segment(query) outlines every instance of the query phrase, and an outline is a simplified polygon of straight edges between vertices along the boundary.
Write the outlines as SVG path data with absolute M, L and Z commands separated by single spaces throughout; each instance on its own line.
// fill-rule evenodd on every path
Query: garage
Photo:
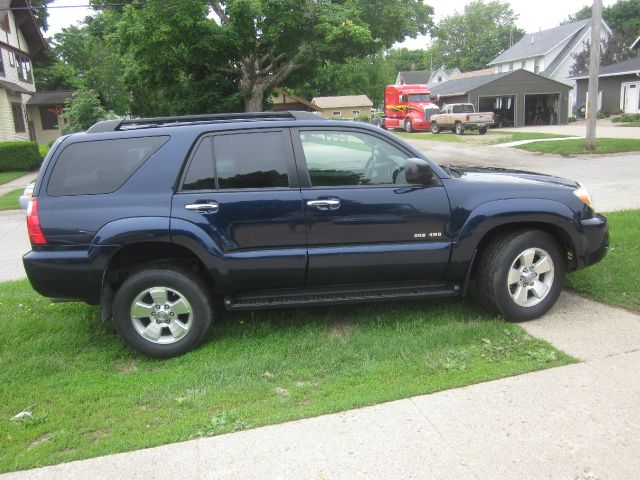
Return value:
M 525 95 L 525 125 L 529 126 L 550 125 L 557 125 L 559 122 L 559 93 L 553 94 L 535 94 Z
M 551 125 L 568 123 L 568 103 L 570 86 L 535 73 L 520 69 L 514 71 L 481 75 L 449 80 L 431 87 L 432 98 L 436 98 L 438 105 L 456 103 L 472 103 L 477 111 L 493 112 L 496 119 L 496 125 L 521 127 L 528 125 Z
M 515 126 L 515 95 L 510 95 L 508 96 L 484 96 L 478 98 L 479 110 L 483 112 L 487 112 L 492 111 L 494 114 L 495 122 L 495 126 L 499 128 Z

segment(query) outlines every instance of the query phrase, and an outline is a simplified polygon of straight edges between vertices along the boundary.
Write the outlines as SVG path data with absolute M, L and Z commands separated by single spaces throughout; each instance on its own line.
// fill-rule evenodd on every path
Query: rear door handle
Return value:
M 311 200 L 307 201 L 307 206 L 314 207 L 324 210 L 327 209 L 338 209 L 340 206 L 340 200 L 333 198 L 331 199 L 323 199 Z
M 219 209 L 219 204 L 216 202 L 206 202 L 208 203 L 203 203 L 189 204 L 185 205 L 185 209 L 192 211 L 195 211 L 201 213 L 216 213 Z

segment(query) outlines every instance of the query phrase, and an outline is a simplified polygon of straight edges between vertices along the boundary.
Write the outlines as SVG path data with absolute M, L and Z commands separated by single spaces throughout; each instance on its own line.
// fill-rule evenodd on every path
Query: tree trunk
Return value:
M 263 111 L 263 102 L 264 90 L 262 86 L 259 82 L 260 81 L 256 81 L 248 91 L 244 93 L 245 112 L 259 112 Z

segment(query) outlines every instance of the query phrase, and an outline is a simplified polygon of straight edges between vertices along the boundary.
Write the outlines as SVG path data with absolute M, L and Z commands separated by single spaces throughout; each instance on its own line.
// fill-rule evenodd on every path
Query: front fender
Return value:
M 467 271 L 474 253 L 485 236 L 495 229 L 509 225 L 517 226 L 533 225 L 545 226 L 563 231 L 563 236 L 570 240 L 574 249 L 580 249 L 583 241 L 579 234 L 579 224 L 573 211 L 563 203 L 554 200 L 534 198 L 504 199 L 487 202 L 468 212 L 462 211 L 454 212 L 452 220 L 452 234 L 453 242 L 449 273 L 450 278 L 463 278 Z

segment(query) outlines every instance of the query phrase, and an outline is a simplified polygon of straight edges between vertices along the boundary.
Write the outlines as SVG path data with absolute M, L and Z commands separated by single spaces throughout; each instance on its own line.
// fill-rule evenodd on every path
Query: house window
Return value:
M 5 76 L 4 59 L 3 52 L 1 48 L 0 51 L 0 74 L 1 76 Z
M 352 115 L 356 116 L 359 115 L 360 115 L 360 110 L 352 110 Z
M 535 58 L 534 61 L 534 73 L 539 73 L 540 67 L 540 62 L 539 58 Z
M 526 60 L 522 60 L 521 63 L 521 69 L 526 69 Z
M 16 55 L 16 60 L 18 71 L 18 78 L 22 81 L 32 83 L 32 77 L 31 66 L 30 62 L 28 58 L 22 56 Z
M 502 65 L 498 65 L 497 68 L 497 72 L 495 73 L 501 73 L 502 71 Z
M 333 111 L 332 114 L 332 116 L 341 116 L 341 111 Z
M 509 65 L 509 71 L 513 71 L 513 66 L 514 66 L 513 62 L 510 62 Z
M 41 124 L 43 130 L 56 130 L 58 127 L 58 121 L 57 110 L 55 106 L 51 106 L 47 107 L 39 107 L 40 113 Z
M 16 61 L 15 57 L 15 53 L 11 51 L 8 52 L 9 58 L 9 63 L 11 67 L 15 67 L 15 63 Z
M 12 101 L 11 105 L 13 116 L 14 122 L 15 132 L 24 132 L 26 131 L 25 127 L 25 123 L 23 114 L 22 105 L 19 103 L 13 103 Z
M 439 75 L 437 78 L 437 82 L 439 83 L 442 82 L 442 76 Z

